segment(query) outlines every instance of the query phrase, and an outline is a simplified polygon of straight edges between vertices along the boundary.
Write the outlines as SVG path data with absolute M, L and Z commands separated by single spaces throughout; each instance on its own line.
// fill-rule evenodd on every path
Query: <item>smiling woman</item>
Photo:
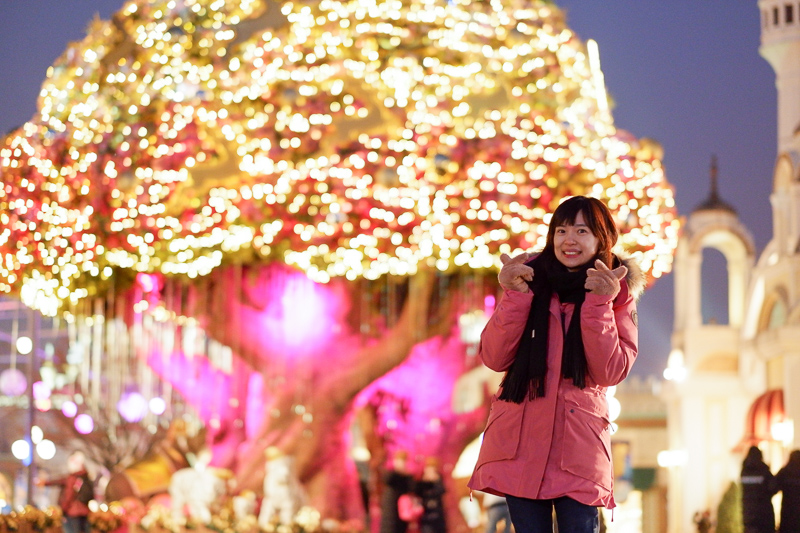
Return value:
M 494 398 L 477 465 L 469 484 L 475 490 L 506 496 L 515 530 L 521 533 L 552 531 L 553 509 L 561 530 L 588 533 L 598 531 L 598 506 L 615 508 L 610 448 L 610 425 L 606 389 L 621 382 L 629 373 L 637 354 L 636 300 L 642 287 L 641 272 L 633 261 L 622 262 L 611 250 L 618 238 L 611 212 L 597 199 L 577 196 L 564 201 L 553 213 L 544 250 L 534 257 L 524 253 L 512 258 L 506 256 L 499 277 L 504 295 L 481 336 L 480 354 L 485 366 L 505 374 L 500 390 Z
M 575 270 L 596 254 L 599 241 L 588 227 L 585 221 L 582 213 L 578 213 L 573 224 L 560 226 L 556 228 L 554 241 L 556 258 L 570 270 Z

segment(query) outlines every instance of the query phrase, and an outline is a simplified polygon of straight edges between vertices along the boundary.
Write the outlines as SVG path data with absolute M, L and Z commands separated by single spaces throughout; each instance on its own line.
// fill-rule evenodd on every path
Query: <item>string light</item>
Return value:
M 499 268 L 499 252 L 513 253 L 543 246 L 547 214 L 566 196 L 585 193 L 605 200 L 614 212 L 623 234 L 619 246 L 638 257 L 652 279 L 669 272 L 679 230 L 673 192 L 664 175 L 659 145 L 616 130 L 608 110 L 597 57 L 565 26 L 562 13 L 548 1 L 472 2 L 457 0 L 283 2 L 279 11 L 269 11 L 264 1 L 155 0 L 128 3 L 111 21 L 94 20 L 85 39 L 71 46 L 50 68 L 40 93 L 38 113 L 0 146 L 0 292 L 18 292 L 26 304 L 53 316 L 65 305 L 103 292 L 122 271 L 200 278 L 226 262 L 280 261 L 300 268 L 318 283 L 337 277 L 376 279 L 385 275 L 411 275 L 424 263 L 443 271 Z

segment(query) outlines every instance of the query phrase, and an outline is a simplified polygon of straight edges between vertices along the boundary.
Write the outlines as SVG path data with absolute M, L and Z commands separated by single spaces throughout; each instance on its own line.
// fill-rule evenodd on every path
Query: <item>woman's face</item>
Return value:
M 598 248 L 599 241 L 586 224 L 582 212 L 578 212 L 573 225 L 557 226 L 554 233 L 554 249 L 556 258 L 572 272 L 594 258 Z

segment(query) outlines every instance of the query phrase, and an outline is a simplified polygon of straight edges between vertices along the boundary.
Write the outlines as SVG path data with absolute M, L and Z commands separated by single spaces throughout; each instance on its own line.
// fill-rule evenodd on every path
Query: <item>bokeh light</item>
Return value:
M 4 370 L 0 374 L 0 392 L 5 395 L 12 396 L 18 396 L 24 394 L 27 389 L 27 380 L 23 372 L 15 368 L 9 368 Z
M 122 395 L 117 403 L 117 409 L 123 419 L 129 422 L 137 422 L 143 418 L 147 412 L 148 408 L 148 403 L 142 395 L 138 392 L 127 392 Z
M 162 415 L 166 410 L 166 403 L 164 399 L 159 397 L 154 397 L 149 401 L 148 405 L 151 412 L 156 415 Z
M 84 413 L 76 416 L 74 420 L 74 426 L 79 433 L 84 435 L 91 433 L 94 429 L 94 421 L 90 415 Z
M 50 398 L 52 390 L 42 381 L 37 381 L 33 383 L 33 395 L 35 400 L 45 400 Z
M 51 315 L 90 296 L 103 294 L 116 279 L 135 279 L 135 274 L 197 278 L 228 262 L 280 262 L 300 268 L 315 282 L 412 274 L 424 263 L 443 271 L 498 269 L 500 255 L 542 246 L 549 212 L 566 196 L 585 193 L 604 200 L 614 213 L 622 232 L 620 248 L 637 257 L 652 281 L 670 270 L 679 227 L 672 189 L 665 179 L 660 145 L 615 129 L 595 47 L 584 44 L 567 28 L 561 10 L 547 1 L 471 2 L 464 0 L 325 0 L 314 3 L 283 2 L 278 10 L 264 1 L 153 0 L 129 3 L 110 21 L 95 20 L 83 40 L 72 45 L 50 68 L 40 93 L 38 113 L 0 144 L 0 281 L 0 292 L 18 293 L 26 304 Z M 157 278 L 141 278 L 143 286 L 155 287 Z
M 33 346 L 32 340 L 26 336 L 21 336 L 16 339 L 15 347 L 18 353 L 25 355 L 31 353 Z
M 29 460 L 31 453 L 31 445 L 25 440 L 17 440 L 12 443 L 11 448 L 12 453 L 14 457 L 21 461 Z
M 63 415 L 69 418 L 73 418 L 77 415 L 78 409 L 77 405 L 72 400 L 67 400 L 62 403 L 61 410 Z
M 50 440 L 44 439 L 36 445 L 36 451 L 38 456 L 44 460 L 50 460 L 55 456 L 56 452 L 56 447 L 54 443 Z

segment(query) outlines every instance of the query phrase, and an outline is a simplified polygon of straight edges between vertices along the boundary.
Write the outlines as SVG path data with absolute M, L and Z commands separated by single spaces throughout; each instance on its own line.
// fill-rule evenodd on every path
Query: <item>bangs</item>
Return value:
M 554 212 L 549 225 L 545 250 L 552 250 L 554 243 L 555 228 L 562 226 L 573 226 L 579 213 L 583 214 L 584 222 L 594 236 L 599 239 L 599 245 L 598 252 L 603 260 L 608 264 L 607 257 L 602 257 L 608 253 L 618 240 L 618 230 L 611 214 L 606 205 L 597 199 L 584 196 L 575 196 L 566 200 L 559 205 Z
M 564 202 L 556 209 L 550 222 L 550 225 L 555 227 L 569 225 L 574 225 L 576 219 L 579 213 L 583 212 L 585 221 L 589 224 L 590 220 L 594 218 L 590 212 L 588 203 L 576 200 L 579 197 L 575 197 Z

